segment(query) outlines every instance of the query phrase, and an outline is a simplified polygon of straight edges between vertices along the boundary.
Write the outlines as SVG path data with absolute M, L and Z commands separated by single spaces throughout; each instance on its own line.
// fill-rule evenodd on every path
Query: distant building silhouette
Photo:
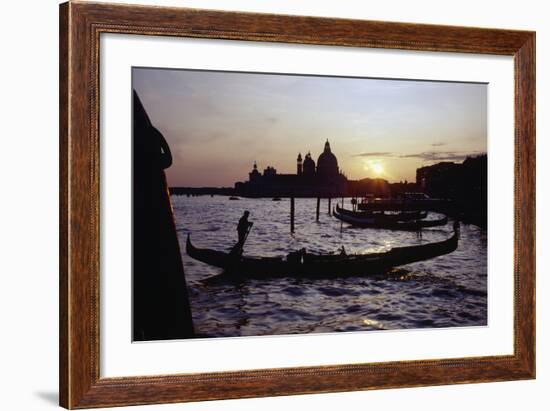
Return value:
M 288 196 L 293 195 L 298 197 L 331 196 L 335 197 L 347 194 L 347 186 L 348 180 L 344 174 L 340 172 L 336 156 L 332 153 L 329 141 L 327 139 L 323 151 L 318 158 L 317 167 L 309 151 L 303 159 L 300 152 L 297 157 L 297 163 L 296 174 L 279 174 L 273 166 L 267 166 L 261 174 L 255 161 L 247 182 L 239 182 L 235 184 L 235 194 L 254 197 L 275 196 Z
M 296 174 L 279 174 L 274 166 L 269 165 L 260 173 L 256 161 L 248 175 L 248 181 L 234 183 L 234 187 L 171 187 L 170 192 L 176 195 L 235 195 L 247 197 L 360 197 L 367 196 L 371 197 L 400 198 L 404 193 L 423 192 L 434 198 L 449 200 L 444 209 L 438 211 L 482 226 L 486 226 L 487 210 L 487 155 L 466 158 L 462 163 L 442 162 L 416 169 L 416 182 L 402 181 L 391 183 L 381 178 L 365 178 L 358 180 L 349 180 L 339 168 L 337 156 L 332 151 L 328 139 L 315 164 L 310 152 L 303 156 L 299 152 L 296 159 Z
M 482 226 L 487 226 L 487 154 L 474 157 L 468 157 L 461 163 L 443 162 L 417 169 L 416 178 L 419 189 L 432 197 L 442 198 L 452 200 L 454 207 L 453 214 L 465 221 L 470 221 Z
M 317 163 L 317 174 L 319 178 L 326 180 L 337 178 L 340 174 L 337 160 L 336 156 L 332 153 L 328 139 L 325 144 L 323 153 L 319 157 Z
M 486 202 L 487 184 L 487 154 L 474 157 L 467 157 L 462 163 L 446 162 L 442 162 L 432 165 L 418 168 L 416 172 L 416 181 L 420 190 L 431 196 L 450 199 L 467 198 L 471 201 L 474 198 Z

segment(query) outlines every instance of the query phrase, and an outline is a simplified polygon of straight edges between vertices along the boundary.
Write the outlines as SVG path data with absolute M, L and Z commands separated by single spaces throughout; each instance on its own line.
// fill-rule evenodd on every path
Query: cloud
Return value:
M 372 158 L 370 157 L 411 158 L 417 158 L 426 161 L 462 161 L 467 157 L 477 156 L 486 153 L 484 152 L 445 151 L 424 151 L 424 152 L 405 154 L 399 154 L 391 152 L 366 152 L 353 155 L 355 157 Z M 443 145 L 447 143 L 435 143 L 438 145 Z
M 390 152 L 366 152 L 362 153 L 354 154 L 353 157 L 394 157 L 398 156 L 394 153 Z
M 486 153 L 482 152 L 471 152 L 449 151 L 444 152 L 432 151 L 424 151 L 426 152 L 408 154 L 399 156 L 401 158 L 419 158 L 425 161 L 461 161 L 468 157 L 477 156 Z

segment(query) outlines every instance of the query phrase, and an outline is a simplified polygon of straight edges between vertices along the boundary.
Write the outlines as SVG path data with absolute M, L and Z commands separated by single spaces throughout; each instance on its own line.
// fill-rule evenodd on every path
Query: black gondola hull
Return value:
M 336 207 L 336 212 L 340 214 L 363 219 L 369 219 L 373 222 L 386 223 L 402 222 L 418 220 L 424 220 L 427 216 L 427 211 L 404 211 L 392 214 L 387 214 L 384 212 L 360 211 L 355 211 L 342 208 L 337 204 Z
M 382 219 L 372 218 L 368 217 L 368 218 L 357 217 L 340 213 L 334 210 L 332 215 L 336 218 L 353 226 L 361 228 L 371 228 L 408 231 L 416 231 L 421 229 L 446 225 L 449 222 L 447 217 L 435 220 L 425 220 L 403 221 L 387 221 Z
M 224 274 L 236 278 L 298 277 L 311 278 L 327 278 L 351 276 L 363 276 L 383 273 L 394 267 L 400 266 L 426 260 L 451 253 L 457 248 L 459 237 L 458 223 L 455 223 L 453 236 L 446 240 L 439 242 L 415 246 L 393 248 L 387 252 L 349 255 L 320 255 L 310 254 L 304 251 L 291 253 L 285 258 L 281 257 L 239 257 L 215 250 L 198 248 L 193 245 L 189 235 L 187 239 L 186 250 L 188 255 L 197 260 L 224 270 Z

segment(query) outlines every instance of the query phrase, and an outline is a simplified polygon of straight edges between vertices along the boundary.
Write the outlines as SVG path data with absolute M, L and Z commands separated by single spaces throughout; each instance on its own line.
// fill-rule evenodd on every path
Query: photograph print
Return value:
M 132 185 L 133 256 L 132 307 L 133 341 L 423 329 L 487 326 L 487 83 L 478 83 L 133 67 L 132 72 Z

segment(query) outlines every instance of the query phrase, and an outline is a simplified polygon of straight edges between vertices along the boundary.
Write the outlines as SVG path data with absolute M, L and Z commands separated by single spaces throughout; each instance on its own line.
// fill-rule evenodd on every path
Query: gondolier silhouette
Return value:
M 238 240 L 237 244 L 232 248 L 232 254 L 241 255 L 244 244 L 249 233 L 253 225 L 253 222 L 249 222 L 248 219 L 250 212 L 246 210 L 241 218 L 240 218 L 237 226 Z

